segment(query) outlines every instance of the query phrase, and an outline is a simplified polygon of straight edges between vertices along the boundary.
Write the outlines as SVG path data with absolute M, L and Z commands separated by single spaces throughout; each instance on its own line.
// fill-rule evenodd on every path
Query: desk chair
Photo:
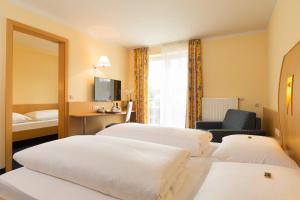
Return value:
M 124 123 L 126 123 L 130 122 L 131 115 L 132 111 L 133 103 L 132 101 L 129 101 L 127 105 L 127 109 L 125 121 Z M 121 123 L 112 123 L 108 125 L 104 128 L 108 128 L 115 125 L 119 124 Z

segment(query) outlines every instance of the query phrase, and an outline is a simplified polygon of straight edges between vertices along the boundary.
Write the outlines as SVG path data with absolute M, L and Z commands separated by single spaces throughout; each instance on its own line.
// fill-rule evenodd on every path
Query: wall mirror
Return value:
M 6 165 L 6 171 L 21 167 L 18 163 L 13 160 L 13 154 L 19 151 L 42 143 L 60 138 L 65 137 L 67 130 L 67 109 L 66 105 L 67 99 L 67 72 L 67 53 L 68 41 L 63 38 L 41 30 L 11 20 L 7 20 L 7 43 L 6 98 Z

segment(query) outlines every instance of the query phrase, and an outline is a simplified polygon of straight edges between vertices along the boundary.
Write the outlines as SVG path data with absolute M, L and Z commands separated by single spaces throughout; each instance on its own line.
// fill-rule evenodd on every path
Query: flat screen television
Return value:
M 120 101 L 121 99 L 121 81 L 117 80 L 95 77 L 94 86 L 94 93 L 95 101 Z

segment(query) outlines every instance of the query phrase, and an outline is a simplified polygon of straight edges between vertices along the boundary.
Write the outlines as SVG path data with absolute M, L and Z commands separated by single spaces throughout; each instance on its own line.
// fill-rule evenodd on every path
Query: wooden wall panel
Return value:
M 280 129 L 279 114 L 278 112 L 268 108 L 263 107 L 263 130 L 265 130 L 268 136 L 274 137 L 282 146 L 282 137 L 280 133 Z M 276 130 L 277 128 L 277 132 L 276 134 Z
M 282 66 L 280 78 L 279 93 L 279 109 L 279 119 L 281 128 L 281 132 L 283 137 L 283 145 L 285 149 L 289 154 L 293 158 L 300 164 L 300 58 L 300 41 L 285 55 Z M 293 86 L 293 91 L 291 95 L 289 95 L 288 81 L 290 77 L 294 77 Z M 290 102 L 288 97 L 291 97 L 292 101 Z

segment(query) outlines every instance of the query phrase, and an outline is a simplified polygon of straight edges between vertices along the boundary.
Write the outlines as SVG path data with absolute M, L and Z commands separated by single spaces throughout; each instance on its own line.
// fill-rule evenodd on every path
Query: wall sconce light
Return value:
M 292 116 L 293 114 L 293 85 L 294 75 L 287 77 L 286 95 L 286 111 L 288 115 L 289 111 L 290 110 Z
M 106 56 L 100 56 L 100 57 L 97 62 L 96 65 L 93 66 L 94 72 L 98 72 L 98 69 L 96 68 L 101 67 L 111 67 L 111 64 L 109 58 Z

